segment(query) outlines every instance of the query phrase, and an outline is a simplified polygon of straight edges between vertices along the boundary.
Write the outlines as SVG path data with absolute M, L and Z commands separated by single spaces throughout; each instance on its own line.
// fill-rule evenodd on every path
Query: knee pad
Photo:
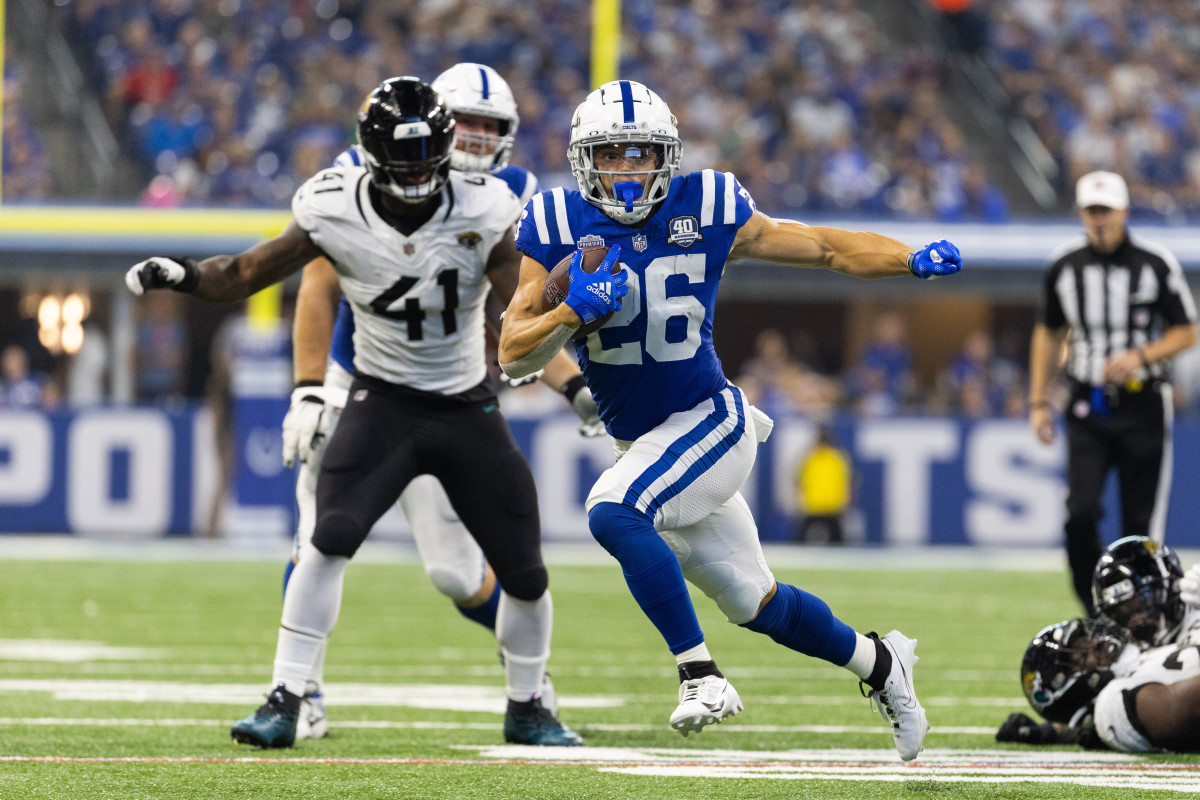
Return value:
M 538 600 L 546 591 L 548 587 L 548 575 L 544 566 L 538 565 L 503 575 L 497 574 L 497 579 L 504 592 L 517 599 L 530 602 Z
M 313 546 L 327 556 L 339 556 L 352 557 L 365 539 L 368 532 L 360 522 L 350 515 L 339 512 L 330 512 L 323 515 L 317 520 L 312 539 Z
M 686 577 L 716 603 L 729 622 L 740 625 L 752 619 L 759 612 L 759 606 L 769 590 L 769 586 L 765 589 L 754 579 L 732 565 L 721 562 L 717 562 L 686 571 Z
M 461 570 L 447 564 L 426 563 L 425 568 L 426 574 L 436 589 L 441 593 L 457 603 L 470 599 L 482 585 L 482 569 L 476 568 L 472 574 L 466 574 Z

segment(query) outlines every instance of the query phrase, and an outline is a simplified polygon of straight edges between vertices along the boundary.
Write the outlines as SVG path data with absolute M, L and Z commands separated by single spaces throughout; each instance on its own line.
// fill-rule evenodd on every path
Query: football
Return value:
M 559 305 L 566 297 L 569 287 L 569 269 L 573 253 L 559 261 L 547 276 L 542 295 L 542 313 L 546 313 Z M 583 257 L 581 265 L 583 270 L 590 273 L 598 269 L 608 252 L 609 248 L 601 245 L 582 248 Z M 611 312 L 603 317 L 591 323 L 584 323 L 571 338 L 578 339 L 585 338 L 606 324 L 615 312 Z M 618 260 L 612 268 L 612 274 L 619 274 L 621 268 Z

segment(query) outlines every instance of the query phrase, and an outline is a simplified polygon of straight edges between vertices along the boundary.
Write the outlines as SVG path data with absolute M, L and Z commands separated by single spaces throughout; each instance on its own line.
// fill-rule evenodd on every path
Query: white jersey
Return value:
M 1113 750 L 1130 753 L 1164 752 L 1150 743 L 1131 717 L 1130 710 L 1133 703 L 1133 690 L 1148 684 L 1170 685 L 1185 679 L 1200 676 L 1200 644 L 1180 642 L 1147 650 L 1128 658 L 1124 655 L 1113 667 L 1117 676 L 1097 696 L 1093 718 L 1097 732 L 1103 742 Z
M 366 168 L 350 166 L 328 168 L 307 181 L 296 193 L 291 205 L 296 222 L 331 260 L 354 316 L 355 368 L 359 373 L 425 391 L 453 395 L 478 385 L 486 376 L 483 304 L 490 286 L 485 273 L 489 253 L 510 230 L 521 209 L 516 198 L 504 182 L 484 174 L 451 172 L 443 190 L 442 203 L 431 219 L 407 237 L 383 220 L 375 210 L 367 193 L 370 180 Z

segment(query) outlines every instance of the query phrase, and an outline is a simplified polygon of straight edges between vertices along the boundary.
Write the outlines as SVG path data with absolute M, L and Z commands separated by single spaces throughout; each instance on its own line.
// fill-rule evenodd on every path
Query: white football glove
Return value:
M 582 421 L 579 430 L 580 435 L 586 437 L 596 437 L 605 434 L 605 427 L 599 416 L 597 407 L 589 388 L 583 385 L 575 394 L 571 402 L 573 409 Z
M 199 274 L 194 261 L 189 258 L 179 260 L 163 257 L 152 257 L 135 265 L 128 270 L 125 276 L 126 285 L 135 296 L 141 296 L 148 290 L 167 288 L 185 292 L 194 290 L 199 280 Z
M 544 369 L 519 378 L 511 378 L 502 371 L 500 373 L 500 380 L 506 386 L 512 388 L 520 387 L 536 381 L 543 375 Z
M 319 464 L 334 427 L 336 417 L 335 410 L 344 407 L 348 394 L 346 390 L 318 385 L 297 387 L 292 393 L 290 407 L 283 421 L 283 464 L 290 469 L 297 460 L 314 467 Z
M 1180 579 L 1179 585 L 1180 589 L 1180 599 L 1188 606 L 1194 608 L 1200 608 L 1200 563 L 1192 565 L 1185 573 L 1184 577 Z

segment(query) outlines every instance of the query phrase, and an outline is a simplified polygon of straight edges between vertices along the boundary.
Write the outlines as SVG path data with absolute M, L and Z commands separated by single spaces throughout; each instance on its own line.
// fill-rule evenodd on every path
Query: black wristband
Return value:
M 185 276 L 178 284 L 174 284 L 169 287 L 173 290 L 184 293 L 190 293 L 194 291 L 198 285 L 200 277 L 196 261 L 190 257 L 183 257 L 175 260 L 182 265 L 185 271 Z
M 560 390 L 570 404 L 572 403 L 577 393 L 587 385 L 582 374 L 572 378 L 565 383 Z
M 294 388 L 302 388 L 314 386 L 323 386 L 323 380 L 300 380 L 295 383 Z

